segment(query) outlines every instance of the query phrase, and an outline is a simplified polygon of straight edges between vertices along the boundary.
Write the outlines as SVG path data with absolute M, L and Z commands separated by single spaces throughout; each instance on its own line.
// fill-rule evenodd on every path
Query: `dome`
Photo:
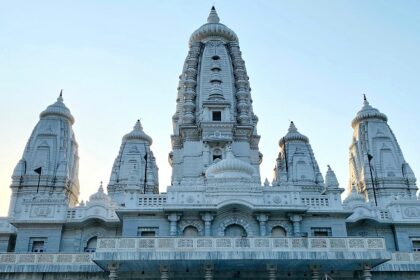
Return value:
M 144 134 L 143 128 L 139 119 L 137 121 L 132 131 L 124 136 L 123 139 L 124 141 L 129 140 L 140 140 L 148 142 L 150 146 L 152 143 L 152 138 L 145 133 Z
M 48 116 L 59 116 L 67 118 L 70 122 L 72 124 L 75 122 L 74 118 L 70 112 L 70 111 L 65 105 L 63 102 L 62 92 L 61 90 L 60 94 L 55 103 L 47 107 L 47 109 L 42 112 L 41 111 L 40 118 L 42 118 Z
M 363 194 L 357 192 L 356 188 L 353 184 L 351 192 L 344 200 L 344 203 L 349 204 L 361 203 L 365 203 L 366 201 L 364 196 L 363 195 Z
M 365 94 L 364 97 L 364 104 L 362 108 L 357 114 L 355 118 L 353 119 L 352 124 L 353 129 L 359 122 L 363 120 L 375 118 L 380 120 L 387 121 L 387 116 L 379 111 L 378 109 L 372 107 L 367 100 Z
M 228 42 L 233 41 L 237 42 L 238 38 L 236 34 L 229 28 L 223 24 L 219 22 L 220 20 L 217 14 L 215 7 L 213 6 L 207 20 L 207 23 L 203 25 L 195 31 L 192 34 L 190 38 L 190 43 L 199 42 L 203 40 L 208 37 L 217 37 L 222 38 Z
M 309 142 L 308 137 L 298 132 L 298 131 L 292 120 L 291 122 L 288 131 L 288 132 L 285 136 L 280 139 L 279 144 L 280 146 L 284 145 L 285 142 L 292 141 L 301 141 L 307 143 Z
M 100 186 L 97 192 L 92 195 L 89 197 L 89 201 L 90 203 L 95 202 L 108 202 L 109 200 L 109 199 L 108 195 L 104 193 L 103 184 L 101 180 Z
M 253 167 L 249 164 L 243 161 L 236 158 L 235 157 L 230 149 L 227 152 L 226 158 L 214 164 L 207 168 L 206 173 L 206 177 L 223 178 L 250 178 L 255 171 Z

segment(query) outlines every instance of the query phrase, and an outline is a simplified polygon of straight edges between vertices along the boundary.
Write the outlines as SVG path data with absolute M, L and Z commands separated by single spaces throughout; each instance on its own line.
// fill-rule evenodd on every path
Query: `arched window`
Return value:
M 96 251 L 97 243 L 97 237 L 95 236 L 91 238 L 90 238 L 87 243 L 87 246 L 84 248 L 84 252 L 92 253 Z
M 185 227 L 183 231 L 183 235 L 187 237 L 197 237 L 198 235 L 198 231 L 196 227 L 192 226 L 189 226 Z
M 288 234 L 286 234 L 286 230 L 283 227 L 279 226 L 276 226 L 272 228 L 271 232 L 271 236 L 276 237 L 284 237 Z
M 225 228 L 224 235 L 230 237 L 246 237 L 247 235 L 246 231 L 241 225 L 235 224 L 231 224 Z

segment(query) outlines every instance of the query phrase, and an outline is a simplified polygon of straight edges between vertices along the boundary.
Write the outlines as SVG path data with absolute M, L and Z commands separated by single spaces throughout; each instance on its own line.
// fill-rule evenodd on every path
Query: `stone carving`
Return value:
M 72 261 L 73 256 L 70 254 L 61 254 L 57 256 L 56 261 L 59 263 L 71 263 Z
M 155 246 L 155 239 L 140 239 L 139 242 L 139 248 L 154 248 Z
M 362 239 L 350 239 L 349 242 L 349 248 L 353 249 L 360 248 L 364 248 L 364 240 Z
M 403 216 L 406 218 L 415 218 L 420 217 L 420 208 L 418 207 L 408 207 L 403 210 Z
M 232 239 L 223 238 L 221 239 L 217 239 L 216 242 L 216 247 L 222 247 L 227 248 L 232 247 L 231 240 Z
M 273 246 L 276 248 L 289 248 L 289 240 L 285 238 L 275 238 L 273 241 Z
M 254 242 L 254 246 L 258 248 L 264 248 L 269 247 L 269 240 L 266 238 L 262 238 L 260 239 L 255 239 Z
M 209 248 L 213 247 L 212 239 L 198 239 L 197 242 L 197 247 L 200 248 Z
M 99 242 L 99 246 L 97 247 L 102 248 L 107 248 L 111 249 L 116 248 L 116 240 L 114 239 L 100 239 Z
M 383 241 L 382 239 L 367 239 L 368 248 L 371 249 L 382 249 L 384 248 Z
M 234 216 L 236 217 L 229 217 L 225 219 L 220 223 L 219 227 L 219 231 L 218 235 L 220 236 L 224 236 L 226 227 L 230 226 L 228 225 L 236 224 L 242 226 L 245 230 L 247 234 L 247 236 L 251 236 L 253 235 L 253 231 L 252 233 L 249 223 L 246 219 L 238 217 Z
M 193 246 L 193 240 L 191 239 L 179 239 L 178 242 L 178 247 L 183 248 L 192 248 Z
M 327 248 L 327 239 L 321 238 L 314 238 L 316 239 L 311 239 L 311 242 L 310 243 L 312 248 Z
M 346 248 L 346 244 L 345 239 L 342 239 L 334 238 L 329 240 L 330 242 L 330 248 L 335 249 L 344 249 Z
M 161 248 L 174 248 L 174 239 L 159 239 L 158 242 L 158 247 Z
M 38 262 L 41 263 L 53 263 L 54 259 L 54 255 L 50 254 L 42 254 L 38 255 Z
M 127 239 L 121 239 L 119 243 L 119 248 L 135 248 L 135 239 L 129 238 L 125 238 Z

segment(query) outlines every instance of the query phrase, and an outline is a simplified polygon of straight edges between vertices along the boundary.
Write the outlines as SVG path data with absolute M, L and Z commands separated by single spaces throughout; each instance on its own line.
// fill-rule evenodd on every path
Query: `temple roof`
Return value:
M 387 116 L 379 111 L 379 110 L 371 106 L 367 100 L 366 96 L 364 94 L 364 101 L 363 106 L 356 116 L 353 120 L 352 125 L 353 129 L 356 125 L 356 124 L 363 120 L 370 119 L 380 119 L 384 121 L 387 121 Z
M 218 15 L 214 6 L 213 6 L 207 19 L 207 23 L 203 25 L 195 31 L 192 34 L 190 38 L 190 43 L 195 42 L 199 42 L 209 37 L 214 37 L 221 38 L 227 41 L 233 41 L 237 42 L 238 38 L 234 31 L 229 28 L 223 24 L 221 24 Z
M 288 131 L 288 132 L 285 136 L 280 139 L 279 144 L 281 146 L 286 142 L 295 140 L 305 142 L 305 143 L 309 142 L 309 141 L 308 137 L 298 132 L 298 131 L 292 120 L 290 123 L 290 125 Z
M 152 138 L 145 133 L 141 124 L 140 120 L 137 120 L 137 121 L 134 126 L 132 131 L 124 136 L 123 139 L 124 141 L 131 140 L 140 140 L 148 142 L 150 146 L 153 143 Z
M 49 106 L 40 114 L 40 118 L 53 115 L 60 116 L 67 118 L 70 122 L 72 124 L 73 124 L 75 120 L 70 111 L 65 105 L 63 102 L 62 91 L 62 89 L 58 98 L 56 102 Z

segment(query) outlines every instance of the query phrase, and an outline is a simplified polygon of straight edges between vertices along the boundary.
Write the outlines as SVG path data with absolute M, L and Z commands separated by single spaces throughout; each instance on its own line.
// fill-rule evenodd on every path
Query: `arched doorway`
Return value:
M 197 237 L 198 235 L 198 229 L 195 227 L 190 225 L 190 226 L 185 227 L 183 231 L 183 236 L 190 237 Z
M 272 228 L 271 232 L 271 236 L 274 237 L 286 237 L 287 235 L 286 231 L 283 227 L 279 226 L 276 226 Z
M 93 236 L 95 237 L 90 238 L 87 243 L 87 245 L 84 249 L 84 252 L 92 253 L 96 251 L 97 243 L 97 236 Z
M 228 226 L 227 226 L 224 231 L 224 235 L 228 237 L 246 237 L 247 235 L 247 233 L 245 229 L 240 225 L 236 224 L 232 224 Z

